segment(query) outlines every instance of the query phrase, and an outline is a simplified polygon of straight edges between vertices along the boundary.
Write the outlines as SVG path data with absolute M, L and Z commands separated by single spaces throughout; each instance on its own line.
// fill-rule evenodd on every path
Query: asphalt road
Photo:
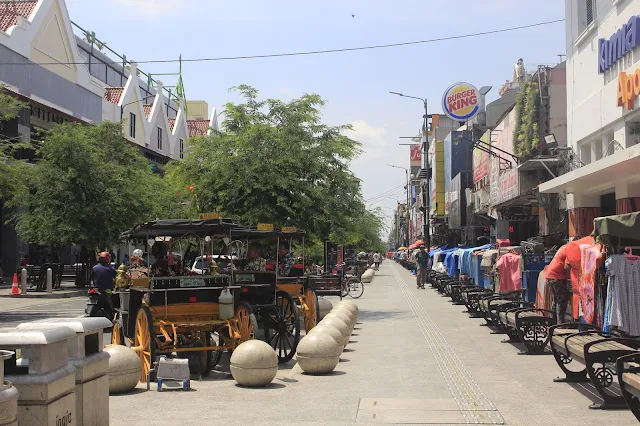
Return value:
M 16 303 L 9 299 L 0 299 L 0 327 L 14 327 L 21 323 L 33 321 L 41 319 L 58 317 L 62 318 L 83 316 L 86 302 L 86 296 L 70 298 L 43 300 L 26 299 Z

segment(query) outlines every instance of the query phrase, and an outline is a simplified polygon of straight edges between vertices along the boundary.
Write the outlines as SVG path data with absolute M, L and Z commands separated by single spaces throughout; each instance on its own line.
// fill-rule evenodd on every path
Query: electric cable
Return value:
M 205 58 L 179 59 L 148 60 L 140 61 L 133 61 L 139 64 L 190 62 L 207 62 L 271 58 L 314 55 L 379 49 L 399 47 L 413 45 L 434 43 L 444 41 L 455 40 L 495 34 L 515 31 L 564 22 L 565 18 L 518 26 L 451 36 L 446 36 L 422 40 L 356 47 L 319 50 L 297 52 L 266 54 L 238 56 Z M 86 65 L 87 62 L 0 62 L 0 65 Z

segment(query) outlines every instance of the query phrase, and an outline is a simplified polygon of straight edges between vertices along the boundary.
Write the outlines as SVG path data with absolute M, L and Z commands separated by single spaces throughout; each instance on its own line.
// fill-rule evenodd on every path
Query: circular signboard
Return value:
M 466 121 L 470 119 L 478 113 L 479 108 L 478 104 L 480 95 L 477 89 L 471 84 L 462 82 L 458 82 L 450 86 L 444 93 L 442 102 L 444 113 L 450 118 L 456 121 Z

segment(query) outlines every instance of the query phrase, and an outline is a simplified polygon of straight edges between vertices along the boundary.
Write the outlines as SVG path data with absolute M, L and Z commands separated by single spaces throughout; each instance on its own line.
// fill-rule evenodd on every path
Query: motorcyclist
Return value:
M 113 304 L 111 298 L 115 283 L 116 271 L 110 264 L 111 258 L 110 254 L 106 252 L 99 253 L 98 262 L 92 269 L 91 276 L 93 287 L 98 290 L 102 297 L 108 304 L 109 309 L 113 312 Z

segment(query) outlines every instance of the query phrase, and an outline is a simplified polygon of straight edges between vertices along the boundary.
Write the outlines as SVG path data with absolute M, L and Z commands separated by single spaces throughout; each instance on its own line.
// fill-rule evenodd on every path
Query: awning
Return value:
M 618 183 L 635 183 L 640 182 L 640 144 L 616 152 L 599 160 L 583 166 L 549 181 L 540 184 L 539 189 L 541 193 L 576 193 L 597 195 L 608 192 Z

